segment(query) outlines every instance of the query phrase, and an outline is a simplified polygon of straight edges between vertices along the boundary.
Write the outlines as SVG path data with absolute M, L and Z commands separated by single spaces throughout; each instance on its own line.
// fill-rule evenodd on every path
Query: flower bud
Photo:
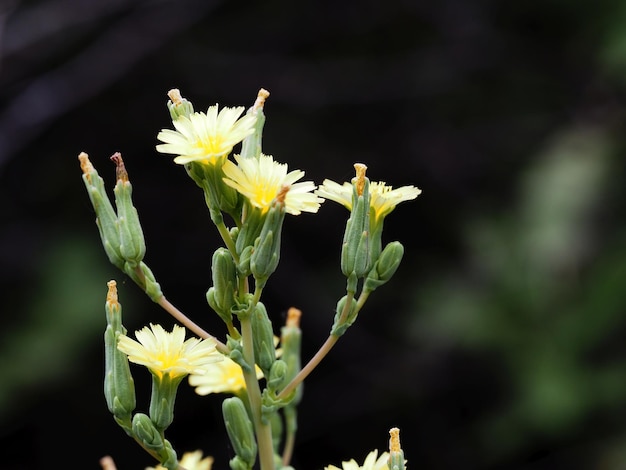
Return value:
M 285 215 L 284 201 L 277 199 L 272 204 L 266 215 L 261 233 L 255 244 L 250 260 L 250 269 L 258 284 L 262 287 L 273 272 L 274 272 L 278 265 L 280 257 L 281 236 L 282 226 Z
M 230 323 L 232 319 L 231 309 L 236 301 L 235 297 L 237 286 L 237 269 L 231 253 L 226 248 L 220 248 L 214 252 L 212 260 L 212 270 L 213 286 L 207 291 L 207 301 L 225 323 Z
M 152 382 L 152 391 L 149 411 L 150 418 L 158 430 L 163 431 L 172 423 L 174 414 L 174 407 L 178 386 L 184 377 L 184 375 L 173 377 L 166 373 L 157 375 L 153 373 Z
M 104 337 L 105 343 L 105 369 L 104 392 L 109 411 L 113 414 L 116 421 L 128 432 L 130 431 L 131 415 L 136 405 L 134 382 L 130 370 L 127 356 L 116 348 L 119 335 L 126 333 L 126 329 L 122 326 L 121 317 L 121 306 L 117 300 L 116 282 L 111 280 L 108 284 L 109 288 L 105 307 L 107 320 L 107 326 Z
M 358 314 L 357 308 L 357 302 L 352 298 L 347 314 L 344 317 L 343 313 L 349 296 L 345 295 L 339 300 L 336 307 L 336 312 L 333 325 L 331 329 L 331 334 L 335 336 L 340 336 L 344 334 L 348 327 L 352 325 L 356 319 Z
M 173 122 L 181 116 L 189 117 L 194 111 L 192 103 L 186 99 L 182 97 L 178 89 L 171 89 L 168 93 L 168 97 L 171 99 L 167 101 L 167 106 Z
M 363 290 L 365 292 L 371 292 L 382 285 L 389 281 L 398 268 L 404 253 L 404 247 L 399 241 L 388 243 L 380 255 L 373 268 L 368 274 L 364 283 Z
M 142 413 L 136 413 L 132 420 L 132 431 L 135 437 L 146 447 L 157 452 L 161 451 L 164 447 L 164 440 L 161 435 L 161 434 L 156 428 L 148 416 Z
M 153 301 L 158 303 L 163 294 L 159 285 L 149 267 L 142 261 L 141 261 L 138 266 L 132 267 L 129 263 L 125 263 L 123 270 L 131 279 L 138 284 Z
M 247 466 L 241 468 L 252 468 L 256 460 L 257 448 L 252 423 L 247 413 L 244 403 L 237 397 L 232 397 L 224 400 L 222 408 L 225 426 L 230 440 L 237 457 L 243 461 Z
M 118 151 L 110 158 L 116 165 L 117 182 L 114 190 L 117 213 L 118 227 L 120 242 L 120 252 L 123 257 L 133 268 L 143 259 L 146 249 L 144 237 L 136 208 L 133 206 L 131 197 L 132 193 L 132 186 L 130 182 L 120 153 Z
M 288 372 L 287 364 L 282 359 L 278 359 L 273 363 L 269 373 L 267 376 L 268 377 L 267 384 L 268 388 L 275 391 L 280 389 L 283 385 L 287 376 L 287 370 Z
M 300 372 L 301 366 L 301 338 L 302 334 L 299 324 L 301 311 L 293 307 L 288 310 L 286 325 L 281 328 L 281 336 L 282 360 L 286 363 L 287 367 L 285 383 L 290 381 Z M 302 383 L 297 387 L 297 392 L 295 397 L 293 403 L 297 404 L 300 400 L 302 395 Z
M 272 324 L 269 318 L 265 307 L 263 303 L 259 302 L 255 307 L 251 315 L 251 323 L 253 335 L 253 340 L 254 354 L 256 363 L 267 377 L 273 364 L 276 359 L 276 354 L 274 344 L 274 337 Z
M 357 177 L 353 179 L 352 211 L 347 222 L 343 240 L 341 258 L 341 267 L 342 271 L 346 277 L 354 276 L 361 278 L 366 275 L 369 265 L 369 218 L 370 206 L 369 179 L 365 177 L 365 166 L 357 164 Z
M 264 89 L 260 89 L 254 105 L 247 111 L 247 114 L 251 114 L 256 116 L 256 121 L 253 133 L 245 138 L 242 143 L 241 157 L 246 158 L 258 158 L 262 152 L 262 134 L 265 118 L 263 108 L 265 101 L 269 95 L 268 91 Z
M 261 233 L 265 219 L 265 217 L 261 210 L 250 206 L 246 213 L 246 216 L 242 227 L 237 235 L 236 244 L 236 251 L 241 256 L 245 249 L 253 247 L 256 240 Z
M 89 198 L 96 213 L 96 222 L 104 249 L 111 263 L 121 270 L 125 261 L 120 251 L 120 239 L 118 229 L 118 222 L 116 213 L 106 193 L 103 180 L 99 175 L 89 160 L 88 155 L 83 152 L 78 156 L 83 174 L 82 178 L 87 190 Z

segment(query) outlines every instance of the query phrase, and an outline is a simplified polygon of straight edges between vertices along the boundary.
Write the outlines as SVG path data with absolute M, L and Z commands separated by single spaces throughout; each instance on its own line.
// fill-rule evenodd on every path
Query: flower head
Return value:
M 190 373 L 202 373 L 207 365 L 222 360 L 222 355 L 216 351 L 216 342 L 211 339 L 188 338 L 185 342 L 185 328 L 175 324 L 172 332 L 166 332 L 161 325 L 150 324 L 150 328 L 145 327 L 135 333 L 138 342 L 125 335 L 121 335 L 118 342 L 118 349 L 128 355 L 129 361 L 146 366 L 155 376 L 160 377 L 167 374 L 172 378 L 184 376 Z
M 189 377 L 189 384 L 194 387 L 197 394 L 202 396 L 214 393 L 230 393 L 234 394 L 246 388 L 244 377 L 241 367 L 235 362 L 228 357 L 224 357 L 224 360 L 212 365 L 199 374 L 192 373 Z M 263 375 L 259 367 L 255 365 L 258 379 L 262 379 Z
M 300 170 L 294 170 L 288 173 L 286 164 L 275 162 L 272 156 L 262 154 L 257 158 L 245 158 L 235 155 L 236 165 L 230 161 L 225 162 L 223 169 L 225 175 L 224 182 L 229 186 L 235 189 L 249 200 L 251 205 L 260 209 L 263 213 L 269 209 L 272 202 L 277 196 L 284 196 L 285 211 L 296 216 L 303 211 L 308 212 L 317 212 L 323 199 L 312 193 L 316 186 L 310 181 L 295 183 L 304 176 L 304 172 Z M 285 195 L 285 188 L 288 189 Z
M 362 466 L 360 466 L 354 459 L 342 462 L 342 468 L 331 465 L 325 467 L 325 470 L 388 470 L 388 461 L 389 455 L 386 451 L 378 457 L 378 450 L 374 450 L 368 454 Z
M 205 164 L 214 164 L 220 161 L 232 151 L 233 147 L 254 132 L 254 127 L 257 117 L 248 113 L 239 119 L 245 107 L 223 108 L 218 112 L 218 104 L 208 108 L 207 113 L 195 112 L 188 116 L 181 116 L 172 122 L 177 130 L 164 129 L 157 135 L 158 139 L 165 143 L 155 146 L 158 152 L 178 155 L 173 162 L 183 164 L 195 161 Z
M 202 451 L 198 450 L 192 452 L 187 452 L 183 454 L 182 458 L 179 462 L 179 465 L 187 470 L 211 470 L 214 459 L 209 456 L 202 458 Z M 156 467 L 147 467 L 146 470 L 165 470 L 165 468 L 160 465 Z
M 421 190 L 414 186 L 405 186 L 395 189 L 383 182 L 372 182 L 369 187 L 370 195 L 370 206 L 374 220 L 380 220 L 393 211 L 398 204 L 402 202 L 414 199 L 421 193 Z M 346 182 L 341 185 L 333 181 L 326 179 L 320 187 L 315 191 L 320 196 L 334 201 L 345 206 L 348 210 L 352 210 L 352 197 L 353 187 L 351 183 Z

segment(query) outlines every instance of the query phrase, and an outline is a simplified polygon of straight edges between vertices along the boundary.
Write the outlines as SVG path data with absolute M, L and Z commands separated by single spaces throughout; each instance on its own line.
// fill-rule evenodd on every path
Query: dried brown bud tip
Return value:
M 127 172 L 120 152 L 116 152 L 109 158 L 114 162 L 116 166 L 116 176 L 117 180 L 121 180 L 121 181 L 125 182 L 129 181 Z
M 294 307 L 290 307 L 287 313 L 286 327 L 292 327 L 299 328 L 300 324 L 300 319 L 302 314 L 301 310 L 298 309 Z
M 83 173 L 87 175 L 92 172 L 94 168 L 93 167 L 90 161 L 87 153 L 83 152 L 81 152 L 78 157 L 80 164 L 81 169 Z
M 112 281 L 107 282 L 108 290 L 106 298 L 106 302 L 109 303 L 114 304 L 118 304 L 118 295 L 116 285 L 116 281 L 114 280 L 110 280 Z
M 354 167 L 356 171 L 356 183 L 357 193 L 360 197 L 363 193 L 365 182 L 365 175 L 367 168 L 366 164 L 358 163 L 354 163 Z
M 263 108 L 266 99 L 269 97 L 270 93 L 266 90 L 262 88 L 258 91 L 258 95 L 254 104 L 253 107 L 254 113 L 258 110 Z
M 182 96 L 180 93 L 179 89 L 170 89 L 167 94 L 170 99 L 175 106 L 181 105 L 182 101 Z
M 390 452 L 400 452 L 401 450 L 400 442 L 399 437 L 399 428 L 393 428 L 389 431 L 390 435 L 389 448 Z

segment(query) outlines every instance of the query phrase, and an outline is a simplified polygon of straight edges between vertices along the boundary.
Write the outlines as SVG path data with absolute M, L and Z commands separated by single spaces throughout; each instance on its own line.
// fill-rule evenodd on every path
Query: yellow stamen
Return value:
M 258 95 L 255 102 L 253 106 L 253 111 L 256 113 L 258 110 L 263 108 L 266 99 L 269 97 L 270 93 L 266 90 L 262 88 L 258 91 Z
M 110 280 L 112 281 L 107 282 L 108 290 L 106 298 L 106 303 L 110 305 L 110 307 L 117 307 L 119 306 L 118 299 L 118 295 L 116 285 L 116 281 L 114 280 Z
M 89 175 L 94 169 L 90 161 L 87 153 L 83 152 L 81 152 L 78 157 L 80 164 L 81 169 L 85 175 L 89 176 Z

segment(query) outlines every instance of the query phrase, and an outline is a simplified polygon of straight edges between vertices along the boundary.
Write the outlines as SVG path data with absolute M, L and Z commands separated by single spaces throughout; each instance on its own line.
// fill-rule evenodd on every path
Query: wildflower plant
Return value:
M 111 156 L 117 170 L 113 204 L 109 199 L 102 180 L 85 152 L 78 155 L 85 185 L 96 214 L 96 222 L 105 252 L 112 263 L 127 275 L 154 301 L 181 323 L 168 332 L 159 324 L 151 324 L 129 336 L 122 323 L 122 308 L 118 300 L 116 282 L 109 280 L 106 307 L 104 396 L 109 409 L 118 425 L 157 461 L 155 468 L 209 470 L 213 464 L 213 457 L 204 457 L 200 450 L 179 455 L 164 434 L 173 421 L 177 389 L 186 377 L 198 395 L 225 394 L 222 406 L 224 425 L 234 453 L 229 465 L 232 470 L 271 469 L 290 469 L 298 424 L 297 407 L 303 397 L 302 383 L 355 321 L 371 293 L 391 279 L 403 257 L 404 249 L 400 242 L 382 243 L 383 221 L 399 203 L 415 199 L 421 191 L 412 185 L 394 189 L 383 182 L 369 182 L 364 164 L 355 163 L 356 177 L 343 185 L 326 179 L 319 188 L 300 170 L 294 170 L 262 151 L 262 132 L 265 120 L 264 104 L 270 93 L 261 89 L 252 108 L 210 106 L 206 112 L 195 112 L 193 105 L 176 90 L 170 90 L 168 104 L 173 126 L 158 133 L 156 151 L 174 156 L 174 163 L 182 165 L 192 180 L 202 189 L 209 214 L 223 242 L 213 253 L 211 271 L 212 283 L 206 292 L 207 304 L 225 324 L 221 339 L 200 327 L 167 300 L 151 269 L 143 262 L 146 247 L 138 214 L 132 202 L 132 186 L 120 153 Z M 302 366 L 300 317 L 303 313 L 296 307 L 289 309 L 285 325 L 278 329 L 272 324 L 262 299 L 263 290 L 280 261 L 282 227 L 285 217 L 317 212 L 327 198 L 344 206 L 348 212 L 341 248 L 340 268 L 346 279 L 346 292 L 338 301 L 328 337 L 316 354 Z M 400 470 L 406 468 L 397 428 L 392 428 L 389 452 L 372 451 L 360 466 L 354 459 L 343 462 L 343 469 Z M 130 363 L 146 367 L 153 378 L 148 414 L 136 410 L 135 388 Z M 102 468 L 115 468 L 111 458 L 101 459 Z M 232 150 L 241 143 L 238 155 Z

